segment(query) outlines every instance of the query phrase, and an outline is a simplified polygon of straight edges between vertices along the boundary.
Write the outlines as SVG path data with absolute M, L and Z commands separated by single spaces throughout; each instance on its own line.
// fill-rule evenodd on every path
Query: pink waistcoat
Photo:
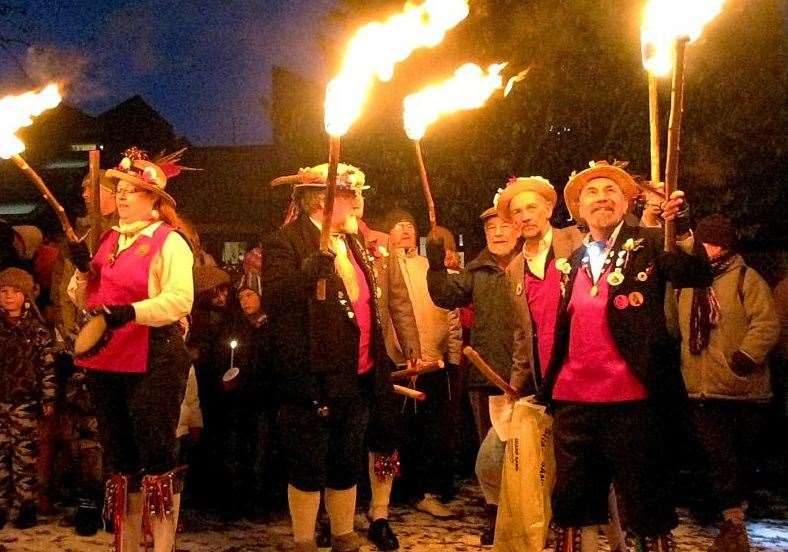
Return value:
M 560 286 L 560 274 L 553 261 L 548 261 L 545 271 L 544 279 L 540 279 L 527 270 L 525 272 L 524 283 L 529 309 L 537 337 L 537 344 L 539 365 L 543 376 L 544 376 L 550 362 L 554 341 L 555 328 L 561 299 Z
M 109 260 L 116 248 L 120 235 L 117 231 L 111 230 L 105 235 L 91 263 L 93 276 L 89 280 L 87 288 L 87 309 L 95 308 L 104 305 L 121 305 L 133 303 L 149 298 L 148 284 L 151 262 L 160 251 L 165 240 L 173 228 L 163 223 L 158 227 L 151 238 L 141 234 L 133 244 L 118 255 L 113 263 Z M 108 343 L 95 355 L 77 360 L 76 365 L 99 371 L 123 373 L 143 373 L 147 370 L 150 327 L 131 322 L 113 331 Z
M 607 270 L 602 274 L 598 282 L 598 293 L 594 298 L 590 293 L 592 282 L 586 271 L 580 268 L 576 276 L 568 309 L 570 317 L 570 334 L 568 354 L 559 374 L 553 392 L 553 399 L 560 401 L 599 403 L 620 402 L 645 399 L 648 395 L 644 386 L 634 374 L 618 350 L 610 330 L 606 311 L 610 289 L 606 280 Z
M 369 285 L 366 278 L 366 275 L 356 259 L 353 253 L 349 250 L 349 256 L 355 270 L 359 289 L 359 296 L 357 300 L 352 303 L 355 319 L 360 329 L 358 359 L 358 368 L 357 373 L 360 375 L 368 373 L 372 369 L 374 362 L 371 353 L 371 344 L 373 325 L 373 314 L 371 302 L 372 297 Z

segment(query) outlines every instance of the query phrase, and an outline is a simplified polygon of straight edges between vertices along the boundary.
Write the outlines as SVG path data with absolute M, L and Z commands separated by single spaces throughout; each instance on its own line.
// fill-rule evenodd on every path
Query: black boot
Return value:
M 331 546 L 331 536 L 330 525 L 327 519 L 319 519 L 317 523 L 317 530 L 316 541 L 318 548 L 326 548 Z
M 17 517 L 13 523 L 14 527 L 18 529 L 27 529 L 33 527 L 37 524 L 36 506 L 33 502 L 23 504 Z
M 75 532 L 81 536 L 92 536 L 96 534 L 100 526 L 100 521 L 101 515 L 98 501 L 90 498 L 79 498 L 76 511 L 74 518 L 74 522 Z
M 486 518 L 487 516 L 487 528 L 482 533 L 480 537 L 481 546 L 492 546 L 494 542 L 497 514 L 497 505 L 491 505 L 487 504 L 485 508 Z
M 390 526 L 387 519 L 381 518 L 371 522 L 368 531 L 368 539 L 376 546 L 378 550 L 385 551 L 399 550 L 399 543 L 397 538 Z

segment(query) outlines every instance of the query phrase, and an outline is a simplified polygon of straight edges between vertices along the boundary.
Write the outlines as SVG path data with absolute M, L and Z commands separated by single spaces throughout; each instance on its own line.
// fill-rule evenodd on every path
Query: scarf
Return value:
M 712 286 L 705 288 L 694 288 L 690 316 L 690 333 L 689 348 L 692 355 L 699 355 L 709 345 L 711 329 L 718 325 L 720 320 L 720 307 Z M 731 252 L 710 261 L 713 275 L 715 279 L 729 269 L 735 260 L 735 253 Z

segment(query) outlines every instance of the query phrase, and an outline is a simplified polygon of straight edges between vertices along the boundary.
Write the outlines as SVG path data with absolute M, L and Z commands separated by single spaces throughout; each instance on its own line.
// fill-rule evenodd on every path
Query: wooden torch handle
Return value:
M 392 385 L 394 393 L 405 396 L 406 398 L 410 398 L 414 399 L 418 401 L 424 401 L 426 398 L 426 394 L 417 390 L 394 384 L 396 385 Z
M 515 398 L 519 397 L 520 393 L 516 390 L 490 367 L 472 347 L 466 346 L 463 350 L 463 354 L 470 360 L 479 371 L 483 375 L 487 378 L 489 382 L 493 384 L 510 397 Z
M 680 139 L 684 100 L 684 86 L 685 48 L 688 41 L 688 37 L 682 37 L 675 40 L 674 66 L 671 95 L 671 103 L 667 141 L 667 146 L 664 190 L 666 199 L 670 199 L 671 194 L 677 189 L 679 154 L 680 150 Z M 664 250 L 668 252 L 676 251 L 675 221 L 666 221 L 664 236 L 665 240 Z
M 329 149 L 329 161 L 326 184 L 327 184 L 320 239 L 320 247 L 321 251 L 327 251 L 330 247 L 330 236 L 335 194 L 336 190 L 336 180 L 340 155 L 341 142 L 339 136 L 330 136 Z M 316 288 L 316 296 L 319 301 L 324 301 L 326 298 L 326 279 L 322 278 L 318 280 Z
M 79 240 L 70 223 L 67 217 L 64 209 L 40 177 L 19 154 L 15 154 L 10 158 L 36 186 L 41 194 L 54 210 L 67 239 L 72 242 L 78 242 Z
M 432 236 L 437 225 L 436 210 L 423 157 L 421 146 L 419 140 L 413 140 L 414 144 L 416 156 L 423 192 L 427 206 L 431 232 Z

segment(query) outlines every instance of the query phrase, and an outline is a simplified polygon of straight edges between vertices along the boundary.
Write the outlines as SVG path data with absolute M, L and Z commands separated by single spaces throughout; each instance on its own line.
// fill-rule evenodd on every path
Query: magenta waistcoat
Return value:
M 591 297 L 592 282 L 586 271 L 581 268 L 576 276 L 568 309 L 570 317 L 570 334 L 568 355 L 560 372 L 553 391 L 553 399 L 560 401 L 599 403 L 620 402 L 645 399 L 648 395 L 645 387 L 634 374 L 618 350 L 608 325 L 607 308 L 610 287 L 606 281 L 607 271 L 602 274 L 598 282 L 598 295 Z
M 348 254 L 355 270 L 359 289 L 359 296 L 357 300 L 352 303 L 356 321 L 360 330 L 358 360 L 358 368 L 357 373 L 360 375 L 368 373 L 372 369 L 374 362 L 371 353 L 371 347 L 373 324 L 372 318 L 373 314 L 371 302 L 372 298 L 371 291 L 367 281 L 365 273 L 356 259 L 351 250 Z
M 540 279 L 527 270 L 525 272 L 524 282 L 529 309 L 537 338 L 537 347 L 540 370 L 544 376 L 549 364 L 553 347 L 556 324 L 561 300 L 560 283 L 560 274 L 553 261 L 548 261 L 545 270 L 544 279 Z
M 120 235 L 116 230 L 110 230 L 105 234 L 99 247 L 91 262 L 91 275 L 87 288 L 86 307 L 90 309 L 105 305 L 121 305 L 134 303 L 149 298 L 148 284 L 151 262 L 160 251 L 165 240 L 173 228 L 163 223 L 155 231 L 151 238 L 141 234 L 131 246 L 117 255 L 115 260 L 111 263 L 110 258 L 116 249 Z M 143 373 L 147 370 L 150 327 L 131 322 L 112 331 L 111 336 L 107 344 L 96 354 L 76 361 L 77 365 L 93 370 L 122 373 Z

